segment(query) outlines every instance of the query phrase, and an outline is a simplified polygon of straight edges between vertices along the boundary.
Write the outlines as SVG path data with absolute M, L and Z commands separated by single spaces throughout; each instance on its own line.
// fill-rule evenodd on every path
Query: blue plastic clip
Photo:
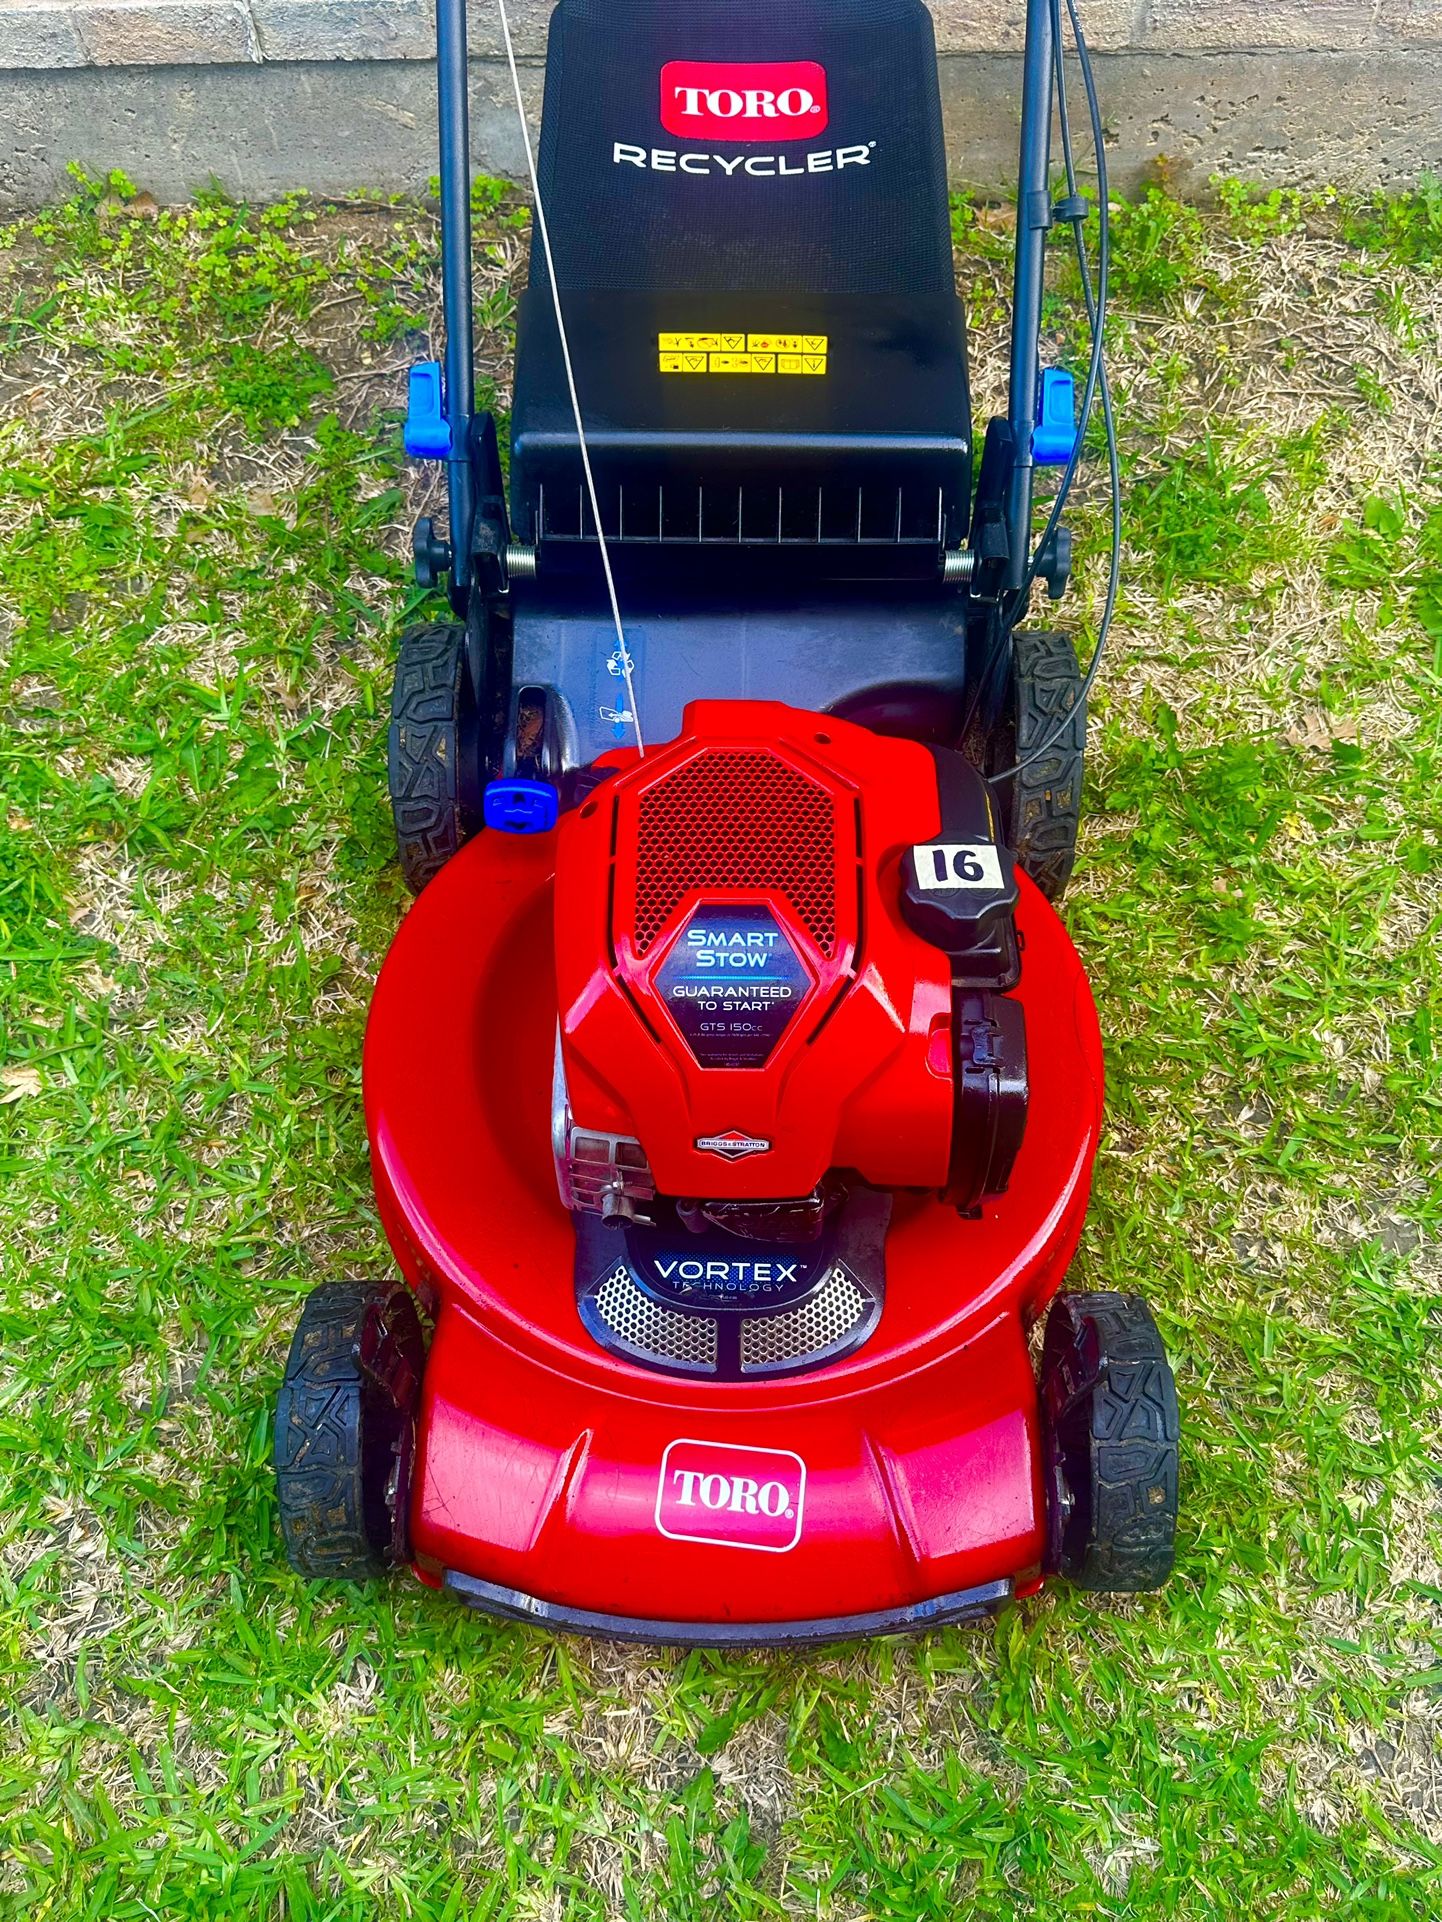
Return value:
M 559 814 L 559 794 L 549 783 L 521 778 L 510 778 L 491 781 L 485 790 L 483 806 L 485 825 L 495 831 L 520 835 L 545 833 L 555 828 Z
M 1032 437 L 1032 458 L 1038 465 L 1065 465 L 1071 457 L 1077 439 L 1075 381 L 1071 372 L 1061 369 L 1046 369 L 1041 374 L 1036 425 Z
M 444 412 L 441 366 L 439 362 L 429 361 L 413 365 L 409 372 L 408 410 L 404 430 L 404 445 L 407 455 L 415 459 L 448 459 L 452 451 L 451 431 Z

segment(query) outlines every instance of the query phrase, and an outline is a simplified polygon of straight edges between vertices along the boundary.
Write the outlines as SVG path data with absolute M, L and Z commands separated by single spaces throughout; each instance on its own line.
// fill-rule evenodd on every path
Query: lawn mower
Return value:
M 1065 0 L 1097 149 L 1099 248 L 1092 249 L 1067 116 L 1062 0 L 1027 0 L 1009 402 L 975 454 L 932 21 L 921 0 L 560 0 L 551 17 L 539 154 L 519 114 L 534 194 L 532 265 L 520 308 L 507 475 L 496 418 L 475 404 L 465 0 L 438 0 L 445 358 L 411 370 L 406 450 L 446 466 L 448 521 L 416 525 L 416 581 L 445 592 L 452 617 L 405 633 L 395 673 L 388 767 L 402 869 L 416 895 L 378 980 L 364 1051 L 365 1104 L 379 1213 L 403 1279 L 323 1283 L 306 1300 L 278 1401 L 274 1455 L 287 1554 L 307 1576 L 365 1578 L 395 1563 L 491 1615 L 582 1633 L 684 1645 L 788 1645 L 926 1628 L 985 1615 L 1057 1575 L 1094 1590 L 1153 1588 L 1171 1568 L 1177 1508 L 1177 1397 L 1152 1315 L 1134 1295 L 1059 1291 L 1083 1227 L 1102 1117 L 1103 1056 L 1091 990 L 1056 908 L 1075 860 L 1087 703 L 1117 593 L 1116 439 L 1102 353 L 1107 287 L 1106 181 L 1097 96 L 1073 0 Z M 1095 414 L 1112 468 L 1110 591 L 1087 673 L 1066 634 L 1026 623 L 1038 583 L 1059 600 L 1072 568 L 1063 510 Z M 1045 247 L 1053 227 L 1071 233 L 1092 336 L 1086 375 L 1039 364 Z M 1037 471 L 1059 474 L 1041 531 Z M 504 3 L 499 14 L 518 108 L 522 95 Z

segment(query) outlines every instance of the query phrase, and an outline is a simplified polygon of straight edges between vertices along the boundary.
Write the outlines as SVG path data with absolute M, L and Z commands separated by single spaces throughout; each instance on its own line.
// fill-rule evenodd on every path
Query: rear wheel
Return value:
M 455 623 L 436 623 L 407 630 L 401 641 L 394 677 L 388 750 L 389 786 L 400 862 L 408 886 L 417 895 L 481 825 L 484 776 L 476 684 L 468 659 L 466 627 Z
M 1140 1297 L 1110 1292 L 1061 1294 L 1052 1306 L 1045 1329 L 1040 1382 L 1048 1500 L 1049 1566 L 1084 1589 L 1127 1593 L 1159 1588 L 1173 1567 L 1178 1506 L 1179 1415 L 1174 1380 L 1151 1312 Z
M 1013 662 L 999 720 L 986 742 L 985 771 L 990 776 L 1003 776 L 993 784 L 1003 839 L 1017 854 L 1021 868 L 1050 900 L 1060 901 L 1070 879 L 1076 858 L 1085 757 L 1086 709 L 1081 690 L 1082 678 L 1070 636 L 1058 631 L 1018 629 L 1013 636 Z M 1046 742 L 1046 751 L 1030 762 L 1027 757 Z M 1006 772 L 1024 762 L 1017 774 Z
M 273 1455 L 282 1535 L 290 1566 L 308 1577 L 363 1581 L 410 1557 L 406 1528 L 415 1417 L 424 1362 L 424 1339 L 413 1299 L 403 1284 L 323 1283 L 305 1300 L 276 1405 Z

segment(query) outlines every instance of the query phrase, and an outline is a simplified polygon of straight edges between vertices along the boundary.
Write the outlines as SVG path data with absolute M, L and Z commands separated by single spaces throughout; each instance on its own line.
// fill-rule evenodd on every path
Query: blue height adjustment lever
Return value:
M 441 364 L 435 360 L 414 364 L 409 371 L 408 407 L 404 431 L 404 445 L 407 455 L 414 459 L 448 459 L 452 452 L 451 432 L 444 408 Z
M 1032 457 L 1037 465 L 1065 465 L 1071 457 L 1077 439 L 1075 382 L 1072 373 L 1063 369 L 1045 369 L 1041 375 L 1036 423 L 1032 438 Z

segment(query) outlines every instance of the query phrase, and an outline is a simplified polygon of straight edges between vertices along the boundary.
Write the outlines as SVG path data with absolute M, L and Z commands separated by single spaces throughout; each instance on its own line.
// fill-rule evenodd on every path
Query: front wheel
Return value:
M 1085 1590 L 1136 1592 L 1162 1587 L 1173 1567 L 1178 1509 L 1179 1414 L 1174 1379 L 1154 1319 L 1142 1298 L 1111 1292 L 1060 1294 L 1046 1323 L 1040 1377 L 1049 1527 L 1049 1567 Z
M 273 1452 L 281 1530 L 288 1562 L 298 1573 L 314 1578 L 364 1581 L 409 1558 L 407 1515 L 415 1420 L 424 1361 L 424 1340 L 414 1301 L 405 1285 L 336 1281 L 318 1286 L 305 1301 L 276 1404 Z

